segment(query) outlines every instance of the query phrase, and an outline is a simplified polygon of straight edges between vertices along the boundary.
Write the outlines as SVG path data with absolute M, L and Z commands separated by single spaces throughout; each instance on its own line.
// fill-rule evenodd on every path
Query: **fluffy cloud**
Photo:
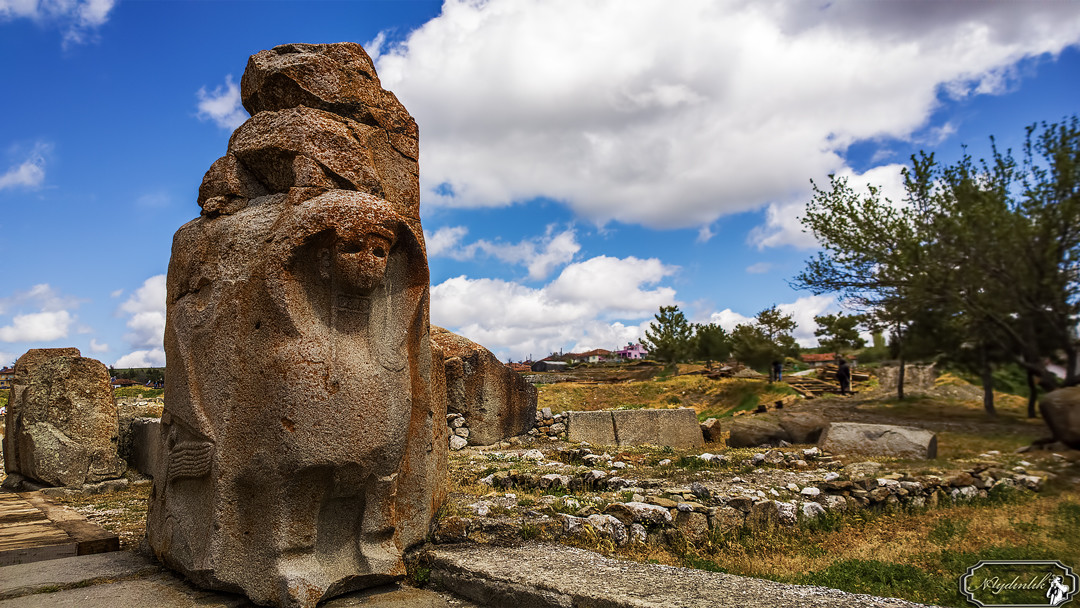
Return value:
M 165 353 L 163 348 L 156 348 L 145 350 L 136 350 L 121 357 L 115 362 L 114 367 L 121 368 L 130 368 L 163 367 L 166 365 Z
M 714 323 L 719 325 L 727 331 L 732 331 L 737 325 L 744 324 L 752 324 L 755 319 L 733 311 L 729 308 L 719 312 L 711 313 L 709 323 Z
M 196 94 L 198 101 L 198 111 L 197 116 L 202 120 L 211 120 L 221 128 L 233 130 L 240 126 L 249 116 L 242 106 L 240 90 L 238 84 L 234 83 L 231 74 L 226 76 L 225 85 L 220 85 L 208 93 L 205 87 L 200 88 Z
M 12 166 L 0 176 L 0 191 L 5 189 L 18 187 L 33 188 L 40 186 L 43 182 L 45 177 L 45 156 L 50 151 L 51 146 L 39 143 L 35 145 L 31 151 L 23 157 L 23 160 Z
M 40 23 L 55 23 L 65 29 L 63 44 L 82 43 L 93 37 L 97 29 L 106 23 L 110 13 L 115 4 L 115 0 L 0 0 L 0 21 L 18 18 L 28 18 Z
M 166 315 L 166 274 L 151 276 L 120 305 L 119 312 L 130 316 L 126 324 L 130 331 L 124 337 L 135 350 L 121 357 L 116 363 L 116 367 L 147 367 L 164 365 L 164 352 L 162 347 Z M 137 365 L 132 362 L 153 362 L 145 365 Z
M 797 326 L 792 334 L 801 347 L 817 346 L 817 338 L 814 333 L 818 326 L 814 320 L 815 316 L 840 311 L 835 296 L 829 295 L 812 295 L 798 298 L 795 302 L 776 306 L 783 314 L 792 315 Z
M 571 0 L 446 0 L 441 14 L 389 48 L 382 36 L 371 46 L 384 86 L 395 91 L 423 127 L 422 177 L 425 204 L 465 207 L 498 206 L 542 196 L 565 202 L 581 216 L 601 223 L 613 219 L 656 227 L 704 225 L 726 214 L 792 201 L 807 190 L 807 179 L 844 169 L 843 153 L 853 142 L 874 138 L 947 137 L 950 127 L 929 123 L 941 92 L 956 98 L 1001 92 L 1017 79 L 1014 67 L 1023 58 L 1056 53 L 1080 40 L 1080 14 L 1071 3 L 920 3 L 917 11 L 905 3 L 751 1 Z
M 91 352 L 96 353 L 101 353 L 109 351 L 109 345 L 106 343 L 100 343 L 94 338 L 92 338 L 89 345 Z
M 463 226 L 443 227 L 426 236 L 428 255 L 447 257 L 460 261 L 474 258 L 478 254 L 491 256 L 507 263 L 522 265 L 528 269 L 529 278 L 533 280 L 544 280 L 557 268 L 572 261 L 574 257 L 581 248 L 573 228 L 555 233 L 555 225 L 549 225 L 543 236 L 525 240 L 515 243 L 492 242 L 483 239 L 467 244 L 461 243 L 469 230 Z
M 15 292 L 12 296 L 0 299 L 0 314 L 13 314 L 10 324 L 0 327 L 0 342 L 45 342 L 67 337 L 77 317 L 69 311 L 78 307 L 82 301 L 75 297 L 64 295 L 48 284 L 38 284 L 25 291 Z M 27 308 L 36 312 L 26 312 Z
M 804 216 L 808 199 L 801 198 L 783 203 L 770 203 L 766 210 L 766 223 L 754 229 L 749 235 L 749 241 L 760 249 L 771 247 L 790 246 L 802 249 L 809 249 L 817 247 L 817 240 L 812 234 L 804 230 L 800 220 Z M 839 177 L 848 178 L 848 184 L 854 191 L 862 196 L 868 195 L 868 185 L 880 187 L 882 197 L 898 204 L 906 197 L 901 171 L 903 165 L 891 164 L 873 168 L 861 174 L 857 174 L 849 168 L 845 168 L 835 173 Z M 818 187 L 825 188 L 829 185 L 827 179 L 817 180 Z
M 64 309 L 60 311 L 43 312 L 15 315 L 10 325 L 0 327 L 0 341 L 7 342 L 45 342 L 67 337 L 71 325 L 76 318 Z
M 512 282 L 490 279 L 471 279 L 464 276 L 449 279 L 431 289 L 431 317 L 434 324 L 450 328 L 484 345 L 503 357 L 523 358 L 529 355 L 539 358 L 570 344 L 573 349 L 612 348 L 642 336 L 640 325 L 626 322 L 648 318 L 662 305 L 675 304 L 675 290 L 656 284 L 677 270 L 654 259 L 616 258 L 602 256 L 567 266 L 554 281 L 541 288 L 533 288 Z

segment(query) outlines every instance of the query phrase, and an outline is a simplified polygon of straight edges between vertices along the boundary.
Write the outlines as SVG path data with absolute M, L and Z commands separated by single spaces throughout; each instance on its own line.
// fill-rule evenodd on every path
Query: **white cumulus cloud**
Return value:
M 151 276 L 120 305 L 119 312 L 130 316 L 126 324 L 130 331 L 123 337 L 136 349 L 149 349 L 148 353 L 162 348 L 166 316 L 166 274 Z
M 27 290 L 15 292 L 12 296 L 0 298 L 0 315 L 12 314 L 10 323 L 0 327 L 0 342 L 45 342 L 67 337 L 78 317 L 70 311 L 79 307 L 83 300 L 63 294 L 48 284 L 42 283 L 33 286 Z
M 0 327 L 0 341 L 7 342 L 45 342 L 67 337 L 70 327 L 75 317 L 65 310 L 60 311 L 43 312 L 14 315 L 11 324 Z
M 507 243 L 500 241 L 490 241 L 482 239 L 469 243 L 462 242 L 468 231 L 465 226 L 442 227 L 425 237 L 429 256 L 441 256 L 461 261 L 475 258 L 478 255 L 488 255 L 507 263 L 525 266 L 528 271 L 529 278 L 533 280 L 544 280 L 557 268 L 571 262 L 581 247 L 577 241 L 575 232 L 572 228 L 556 232 L 556 226 L 549 224 L 543 236 L 523 240 L 516 243 Z
M 163 348 L 136 350 L 121 357 L 115 362 L 113 367 L 122 368 L 164 367 L 166 363 L 165 354 Z
M 786 0 L 634 0 L 446 0 L 442 13 L 393 46 L 382 37 L 372 46 L 383 85 L 395 92 L 423 126 L 422 181 L 424 204 L 464 207 L 500 206 L 541 196 L 564 202 L 581 217 L 600 223 L 613 219 L 656 227 L 705 226 L 720 216 L 795 200 L 808 190 L 807 180 L 845 169 L 843 155 L 853 142 L 877 138 L 947 137 L 953 126 L 931 124 L 941 90 L 956 98 L 1000 93 L 1019 77 L 1013 67 L 1022 59 L 1057 53 L 1080 40 L 1080 13 L 1072 3 L 1012 3 L 794 2 Z
M 434 324 L 447 327 L 485 346 L 503 357 L 524 358 L 530 354 L 539 359 L 564 347 L 584 350 L 600 347 L 611 349 L 641 336 L 640 319 L 650 319 L 659 306 L 675 304 L 675 290 L 658 283 L 678 270 L 655 259 L 617 258 L 602 256 L 566 266 L 555 280 L 541 288 L 533 288 L 513 282 L 491 279 L 473 279 L 463 276 L 452 278 L 431 288 L 431 317 Z
M 797 326 L 792 335 L 801 347 L 812 347 L 817 345 L 817 339 L 813 332 L 818 328 L 813 317 L 828 313 L 834 313 L 840 310 L 834 295 L 812 295 L 798 298 L 794 302 L 777 304 L 778 311 L 786 315 L 792 315 Z M 754 315 L 761 311 L 752 311 L 751 317 L 729 309 L 710 314 L 710 322 L 718 324 L 730 333 L 739 324 L 754 324 Z
M 226 76 L 225 85 L 219 85 L 209 92 L 203 87 L 198 90 L 196 94 L 198 101 L 198 111 L 197 116 L 202 120 L 211 120 L 220 127 L 230 130 L 237 129 L 248 117 L 246 110 L 242 107 L 240 90 L 238 85 L 234 83 L 231 74 Z
M 89 345 L 91 352 L 96 353 L 101 353 L 109 351 L 109 345 L 106 343 L 101 343 L 96 340 L 96 338 L 92 338 Z

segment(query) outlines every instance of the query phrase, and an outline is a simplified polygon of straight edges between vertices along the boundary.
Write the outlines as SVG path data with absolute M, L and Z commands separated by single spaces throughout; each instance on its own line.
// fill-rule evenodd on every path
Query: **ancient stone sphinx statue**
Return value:
M 155 475 L 148 518 L 148 541 L 158 558 L 202 586 L 244 593 L 258 604 L 313 606 L 322 598 L 395 580 L 403 575 L 402 551 L 424 539 L 444 494 L 447 441 L 442 353 L 430 341 L 428 311 L 429 278 L 418 206 L 417 128 L 393 94 L 382 90 L 368 55 L 356 44 L 281 46 L 252 56 L 242 81 L 243 100 L 252 117 L 232 135 L 226 156 L 213 164 L 200 189 L 202 215 L 176 232 L 168 275 L 166 345 L 168 372 L 162 430 L 166 453 Z

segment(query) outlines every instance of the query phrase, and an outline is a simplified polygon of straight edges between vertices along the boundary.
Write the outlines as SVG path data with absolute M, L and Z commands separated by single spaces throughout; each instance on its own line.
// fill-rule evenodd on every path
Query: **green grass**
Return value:
M 153 398 L 164 396 L 164 389 L 157 389 L 133 386 L 114 389 L 114 397 Z
M 837 561 L 824 570 L 800 576 L 798 582 L 802 584 L 817 585 L 834 588 L 856 593 L 863 593 L 887 597 L 902 597 L 916 601 L 934 601 L 944 596 L 957 593 L 955 580 L 944 580 L 912 565 L 888 563 L 876 560 L 846 559 Z

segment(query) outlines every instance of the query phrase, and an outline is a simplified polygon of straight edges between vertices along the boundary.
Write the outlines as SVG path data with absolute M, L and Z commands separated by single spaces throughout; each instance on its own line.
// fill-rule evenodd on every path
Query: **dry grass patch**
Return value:
M 120 491 L 97 494 L 79 494 L 68 496 L 49 497 L 52 502 L 72 508 L 94 523 L 119 535 L 121 550 L 136 550 L 145 533 L 147 505 L 151 484 L 140 484 L 130 486 Z
M 553 412 L 648 408 L 659 409 L 690 407 L 694 409 L 699 418 L 730 416 L 734 411 L 752 409 L 763 399 L 774 399 L 794 392 L 784 383 L 770 384 L 763 380 L 726 378 L 713 380 L 701 375 L 682 375 L 678 376 L 661 376 L 649 380 L 607 384 L 565 382 L 538 386 L 538 408 L 550 407 Z
M 968 606 L 957 590 L 957 581 L 967 568 L 984 559 L 1055 559 L 1074 565 L 1080 562 L 1080 546 L 1074 541 L 1080 534 L 1080 493 L 1074 487 L 1056 494 L 1032 495 L 1003 495 L 976 503 L 950 505 L 937 510 L 901 512 L 860 511 L 841 517 L 828 516 L 815 522 L 804 522 L 797 528 L 766 531 L 736 530 L 695 543 L 686 542 L 681 550 L 658 547 L 622 549 L 610 552 L 626 559 L 685 566 L 794 583 L 829 586 L 852 592 L 876 594 L 950 606 Z

